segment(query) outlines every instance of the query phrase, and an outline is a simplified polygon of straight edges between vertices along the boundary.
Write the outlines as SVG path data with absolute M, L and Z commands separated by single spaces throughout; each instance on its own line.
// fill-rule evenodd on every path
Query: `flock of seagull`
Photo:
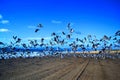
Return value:
M 0 41 L 0 59 L 19 58 L 17 57 L 26 58 L 35 57 L 35 53 L 37 57 L 47 57 L 45 56 L 54 57 L 59 57 L 61 58 L 73 56 L 76 57 L 93 58 L 97 59 L 101 59 L 112 58 L 110 59 L 120 58 L 120 53 L 116 51 L 116 53 L 114 54 L 110 54 L 110 50 L 111 51 L 113 47 L 118 47 L 116 48 L 120 49 L 120 30 L 117 31 L 113 36 L 109 36 L 109 37 L 105 35 L 101 39 L 97 39 L 96 36 L 88 35 L 88 36 L 81 39 L 78 37 L 71 41 L 73 33 L 76 31 L 72 28 L 70 23 L 68 23 L 67 28 L 68 32 L 61 31 L 61 34 L 58 34 L 54 32 L 51 35 L 52 38 L 51 39 L 48 43 L 45 43 L 45 39 L 43 38 L 42 38 L 39 40 L 28 40 L 29 44 L 25 43 L 22 42 L 22 39 L 17 36 L 13 36 L 13 40 L 15 41 L 11 41 L 9 45 L 4 43 Z M 43 26 L 42 24 L 38 24 L 34 32 L 37 33 L 38 33 Z M 87 51 L 87 48 L 91 48 L 91 50 L 95 51 L 99 51 L 99 53 L 97 54 L 90 54 L 90 51 Z M 43 48 L 42 50 L 35 52 L 33 50 L 38 48 L 36 47 Z M 70 48 L 64 48 L 64 47 L 62 47 L 66 45 Z M 81 51 L 79 54 L 78 49 L 80 49 L 82 50 L 82 54 Z M 114 42 L 110 43 L 108 43 L 112 40 Z M 97 49 L 100 47 L 101 47 L 101 49 Z M 34 56 L 30 56 L 33 55 L 34 53 Z M 56 46 L 58 47 L 55 47 Z

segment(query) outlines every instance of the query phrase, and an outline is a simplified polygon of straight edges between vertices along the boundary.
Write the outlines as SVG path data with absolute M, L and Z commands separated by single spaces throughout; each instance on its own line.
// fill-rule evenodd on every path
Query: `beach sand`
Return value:
M 47 57 L 43 58 L 38 58 L 24 59 L 18 58 L 18 59 L 0 60 L 0 80 L 120 80 L 120 61 L 119 59 L 111 60 L 110 59 L 102 60 L 91 59 L 85 58 L 87 59 L 81 58 L 76 58 L 72 57 L 60 59 L 61 58 L 54 58 Z

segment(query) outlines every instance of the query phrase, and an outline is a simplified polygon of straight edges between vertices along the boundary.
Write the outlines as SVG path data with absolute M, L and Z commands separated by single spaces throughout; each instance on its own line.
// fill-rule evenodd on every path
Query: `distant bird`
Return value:
M 87 49 L 84 47 L 82 47 L 82 50 L 85 51 Z
M 2 42 L 0 42 L 0 45 L 4 45 L 4 43 Z
M 100 39 L 100 42 L 104 40 L 102 39 Z
M 69 34 L 66 36 L 69 40 L 71 38 L 70 34 Z
M 115 36 L 120 36 L 120 30 L 118 30 L 115 34 Z
M 87 39 L 88 38 L 84 37 L 84 40 L 87 41 Z
M 22 39 L 18 38 L 16 42 L 16 43 L 20 43 Z
M 83 48 L 85 46 L 82 44 L 80 44 L 79 47 Z
M 110 41 L 112 37 L 110 35 L 109 39 Z
M 34 41 L 30 40 L 27 40 L 31 42 L 29 43 L 32 45 L 34 45 Z
M 35 32 L 36 33 L 40 30 L 38 29 L 36 29 Z
M 115 41 L 118 42 L 116 43 L 120 44 L 120 39 L 119 39 Z
M 42 44 L 44 43 L 40 44 L 41 48 L 44 44 Z
M 41 38 L 41 43 L 43 43 L 44 39 L 45 38 Z
M 26 44 L 22 44 L 23 47 L 26 48 L 27 48 L 27 45 Z
M 79 40 L 77 37 L 76 39 L 77 43 Z
M 49 42 L 52 47 L 53 44 L 50 40 Z
M 70 28 L 70 24 L 69 22 L 67 26 L 68 30 L 72 29 Z
M 75 31 L 72 29 L 70 29 L 70 33 L 73 33 Z
M 93 38 L 92 37 L 91 35 L 88 35 L 87 38 L 89 41 Z
M 75 31 L 71 28 L 70 23 L 68 23 L 67 28 L 71 34 L 72 33 Z
M 39 28 L 35 29 L 35 33 L 37 33 L 40 29 L 41 28 L 43 27 L 42 24 L 38 24 L 37 27 Z
M 110 48 L 112 45 L 113 44 L 110 44 Z
M 12 42 L 9 43 L 12 45 L 14 45 L 14 43 Z
M 62 37 L 57 35 L 56 38 L 59 39 L 57 38 Z
M 56 37 L 54 37 L 54 41 L 57 43 L 59 43 L 59 39 Z
M 80 39 L 78 40 L 82 43 L 84 43 L 84 41 Z
M 102 48 L 102 50 L 104 53 L 106 49 L 104 48 Z
M 13 39 L 16 40 L 17 38 L 17 36 L 13 36 Z
M 94 44 L 92 44 L 92 48 L 96 48 L 96 45 Z
M 120 49 L 120 45 L 114 44 L 114 47 L 119 47 Z
M 51 36 L 55 36 L 57 34 L 53 32 L 51 35 Z
M 87 44 L 87 47 L 89 47 L 89 44 Z
M 35 43 L 34 46 L 35 47 L 39 45 L 38 43 Z
M 34 40 L 35 44 L 37 44 L 37 40 Z
M 42 24 L 38 24 L 38 26 L 36 27 L 42 28 L 44 26 Z
M 63 45 L 65 43 L 64 38 L 61 42 L 60 40 L 61 45 Z
M 65 35 L 65 32 L 62 32 L 63 35 Z
M 105 35 L 104 34 L 103 40 L 109 40 L 109 37 Z
M 116 36 L 114 39 L 113 37 L 113 40 L 117 40 Z

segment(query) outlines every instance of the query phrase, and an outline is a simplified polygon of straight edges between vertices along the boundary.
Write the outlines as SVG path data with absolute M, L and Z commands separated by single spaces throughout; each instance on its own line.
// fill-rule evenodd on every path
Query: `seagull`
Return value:
M 77 37 L 76 39 L 77 43 L 79 40 Z
M 50 40 L 49 42 L 52 47 L 53 44 Z
M 54 41 L 58 43 L 59 41 L 60 40 L 56 37 L 54 37 Z
M 27 48 L 27 45 L 25 43 L 21 45 L 24 46 L 22 47 Z
M 42 24 L 38 24 L 38 26 L 36 27 L 42 28 L 44 26 Z
M 44 43 L 40 44 L 41 48 L 44 44 L 42 44 Z
M 38 29 L 43 27 L 42 24 L 38 24 L 37 28 L 38 27 L 39 28 L 35 29 L 35 33 L 36 33 L 41 29 Z
M 36 33 L 40 30 L 38 29 L 36 29 L 35 32 Z
M 110 41 L 112 37 L 110 35 L 109 39 Z
M 100 39 L 100 42 L 104 40 L 102 39 Z
M 14 43 L 12 42 L 9 43 L 12 45 L 14 45 Z
M 63 35 L 65 35 L 65 32 L 62 32 Z
M 65 43 L 64 39 L 61 41 L 59 42 L 63 45 Z
M 120 30 L 118 30 L 115 34 L 115 36 L 120 36 Z
M 2 42 L 0 42 L 0 45 L 4 45 L 4 43 Z
M 78 40 L 82 43 L 84 43 L 84 41 L 80 39 Z
M 87 41 L 86 37 L 84 37 L 84 40 Z
M 31 40 L 27 40 L 31 42 L 29 43 L 32 45 L 34 45 L 34 42 Z
M 19 37 L 16 42 L 16 43 L 20 43 L 21 41 L 21 39 Z
M 17 36 L 13 36 L 13 39 L 16 40 L 17 38 Z
M 37 40 L 34 40 L 35 44 L 37 43 Z
M 57 34 L 53 32 L 51 35 L 51 36 L 55 36 Z
M 89 47 L 89 44 L 87 44 L 87 47 Z
M 70 39 L 71 37 L 69 33 L 66 37 Z
M 70 29 L 70 33 L 73 33 L 75 31 L 72 29 Z
M 41 38 L 41 43 L 43 43 L 44 39 L 45 38 Z
M 70 24 L 69 22 L 67 26 L 68 30 L 70 30 Z
M 113 37 L 113 40 L 117 40 L 116 36 L 114 39 Z
M 105 35 L 104 34 L 103 40 L 109 40 L 109 37 Z

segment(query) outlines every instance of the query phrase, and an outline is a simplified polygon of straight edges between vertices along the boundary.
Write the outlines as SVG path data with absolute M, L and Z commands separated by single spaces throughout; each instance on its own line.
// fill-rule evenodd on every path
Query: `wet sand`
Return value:
M 113 60 L 109 59 L 103 60 L 90 59 L 76 58 L 73 57 L 60 59 L 61 58 L 50 58 L 46 57 L 48 58 L 39 58 L 27 59 L 23 59 L 17 58 L 19 59 L 0 60 L 0 80 L 119 80 L 120 78 L 120 60 L 118 59 Z

